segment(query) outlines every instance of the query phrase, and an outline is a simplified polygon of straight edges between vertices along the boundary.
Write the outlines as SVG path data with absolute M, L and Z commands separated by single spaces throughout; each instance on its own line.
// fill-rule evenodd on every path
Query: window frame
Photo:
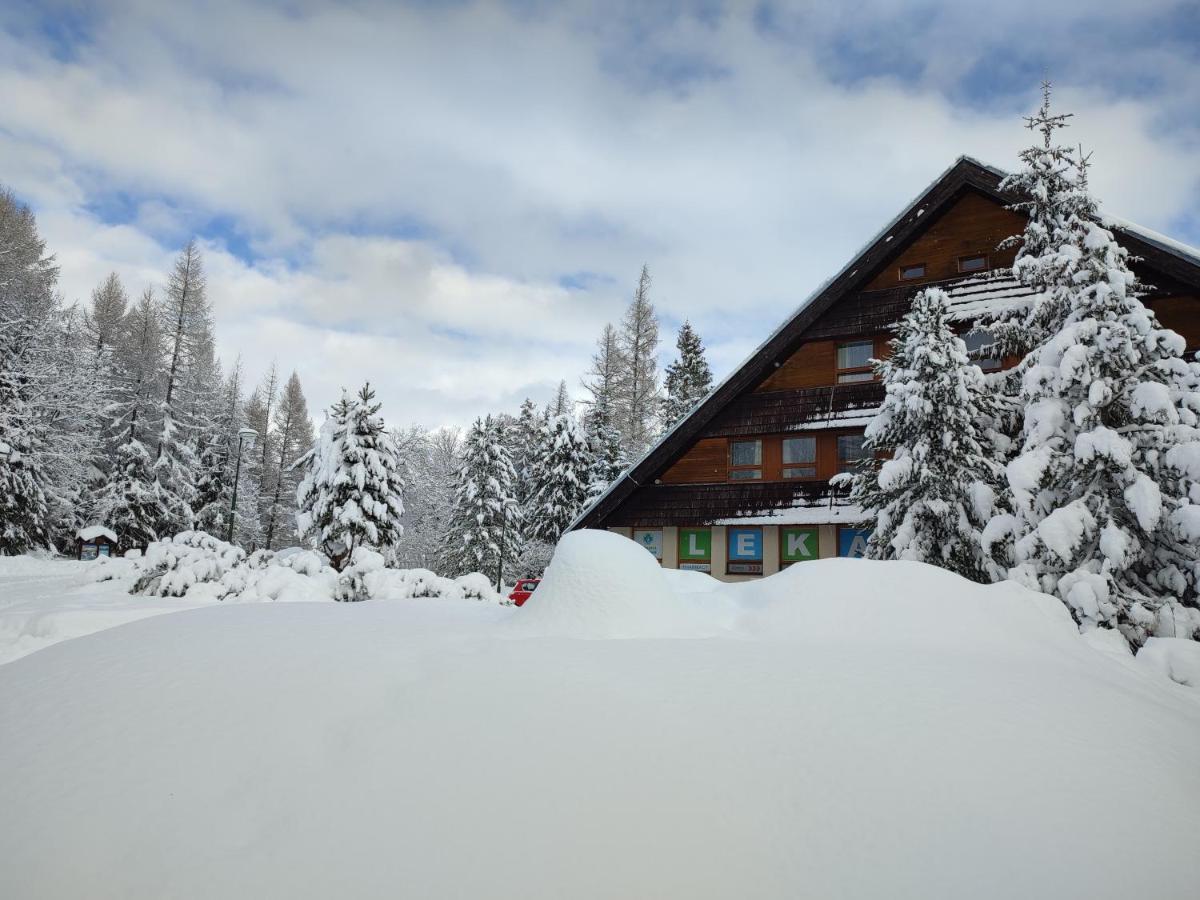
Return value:
M 990 255 L 984 251 L 977 253 L 970 253 L 957 257 L 957 270 L 959 274 L 972 274 L 989 271 L 991 269 L 990 260 Z M 978 268 L 967 269 L 963 267 L 964 260 L 982 259 L 983 265 Z
M 819 433 L 814 432 L 810 433 L 784 435 L 780 437 L 780 480 L 786 482 L 811 481 L 820 480 L 820 447 L 821 443 Z M 808 440 L 812 442 L 813 451 L 811 464 L 799 463 L 788 463 L 785 458 L 785 443 L 790 440 Z M 813 475 L 791 476 L 786 474 L 789 468 L 812 468 Z
M 903 282 L 919 280 L 928 276 L 928 265 L 925 261 L 920 263 L 900 264 L 898 267 L 898 280 Z M 912 270 L 918 268 L 921 270 L 919 274 L 905 274 L 906 270 Z
M 865 447 L 865 434 L 861 432 L 851 432 L 834 435 L 835 474 L 851 473 L 855 472 L 860 464 L 865 460 L 872 458 L 872 454 L 869 449 Z M 858 437 L 863 443 L 859 445 L 864 452 L 847 468 L 843 468 L 843 459 L 840 452 L 842 438 L 853 438 Z
M 835 366 L 834 379 L 834 385 L 865 383 L 877 380 L 873 365 L 857 366 L 844 368 L 840 368 L 840 357 L 842 348 L 858 345 L 866 345 L 870 347 L 869 358 L 876 358 L 876 343 L 873 338 L 834 342 L 834 362 Z M 866 378 L 857 377 L 864 374 L 870 376 Z M 847 380 L 842 380 L 845 375 Z
M 727 481 L 734 482 L 760 482 L 765 481 L 764 454 L 764 443 L 767 438 L 763 437 L 751 437 L 747 438 L 730 438 L 728 442 L 727 457 Z M 734 457 L 734 445 L 741 443 L 758 443 L 758 463 L 751 465 L 735 465 L 733 461 Z M 750 475 L 740 477 L 734 476 L 736 472 L 752 473 L 756 472 L 758 476 Z
M 725 527 L 726 561 L 725 570 L 726 574 L 735 575 L 764 575 L 765 555 L 765 529 L 761 526 L 746 526 L 736 525 Z M 758 533 L 758 560 L 751 560 L 733 557 L 734 543 L 731 536 L 738 531 L 752 531 Z M 739 570 L 734 570 L 732 566 L 738 566 Z
M 979 333 L 988 333 L 986 329 L 977 329 L 973 328 L 959 335 L 967 349 L 968 359 L 985 373 L 991 373 L 1003 370 L 1003 358 L 998 354 L 986 357 L 978 356 L 982 348 L 973 349 L 966 343 L 969 336 Z M 983 361 L 994 362 L 994 365 L 984 366 Z M 991 345 L 994 349 L 994 335 L 989 335 L 992 341 Z

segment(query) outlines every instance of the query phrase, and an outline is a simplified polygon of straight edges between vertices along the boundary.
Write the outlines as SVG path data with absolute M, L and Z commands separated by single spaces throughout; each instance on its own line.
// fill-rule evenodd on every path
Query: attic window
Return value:
M 729 480 L 762 480 L 762 442 L 759 438 L 754 440 L 730 441 L 730 463 Z
M 901 265 L 899 272 L 899 276 L 901 280 L 909 280 L 926 277 L 926 264 L 924 263 L 915 264 Z
M 959 257 L 958 262 L 958 272 L 965 273 L 983 271 L 989 268 L 987 255 L 983 254 L 973 255 Z
M 870 381 L 874 380 L 874 373 L 871 364 L 874 349 L 873 342 L 869 340 L 838 344 L 836 352 L 836 383 L 841 384 Z

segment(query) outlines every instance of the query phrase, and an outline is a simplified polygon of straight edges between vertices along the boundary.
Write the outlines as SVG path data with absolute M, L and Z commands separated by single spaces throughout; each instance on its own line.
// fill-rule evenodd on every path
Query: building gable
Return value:
M 871 341 L 876 357 L 886 351 L 887 330 L 908 308 L 915 287 L 954 278 L 965 322 L 992 303 L 1019 300 L 1029 292 L 1014 281 L 966 276 L 961 269 L 962 259 L 986 254 L 988 269 L 1010 266 L 1016 249 L 997 250 L 1000 241 L 1023 230 L 1024 217 L 1005 208 L 1009 199 L 998 190 L 1004 173 L 962 157 L 833 278 L 816 291 L 754 354 L 583 513 L 572 527 L 656 525 L 709 522 L 799 503 L 821 502 L 823 488 L 813 482 L 729 481 L 729 440 L 742 436 L 774 436 L 770 452 L 778 452 L 780 436 L 798 430 L 824 429 L 820 445 L 821 472 L 826 478 L 838 434 L 860 429 L 871 419 L 882 395 L 876 383 L 835 383 L 838 338 Z M 1189 249 L 1131 225 L 1106 221 L 1135 255 L 1148 259 L 1155 284 L 1168 284 L 1168 293 L 1200 340 L 1200 320 L 1194 298 L 1200 294 L 1200 259 L 1191 258 Z M 924 272 L 902 281 L 899 268 L 923 264 Z

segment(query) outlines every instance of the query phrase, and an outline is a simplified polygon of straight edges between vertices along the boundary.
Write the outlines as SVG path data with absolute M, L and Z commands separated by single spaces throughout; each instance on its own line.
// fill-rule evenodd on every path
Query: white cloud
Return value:
M 641 262 L 650 262 L 662 313 L 672 322 L 689 316 L 705 336 L 720 370 L 753 345 L 933 176 L 964 151 L 1004 166 L 1027 139 L 1013 109 L 947 100 L 948 86 L 1006 38 L 1022 53 L 1074 36 L 1063 57 L 1062 106 L 1076 112 L 1071 136 L 1097 149 L 1094 185 L 1109 209 L 1163 230 L 1193 206 L 1200 176 L 1194 165 L 1194 125 L 1164 132 L 1165 115 L 1195 90 L 1185 54 L 1165 44 L 1159 54 L 1133 48 L 1125 61 L 1132 76 L 1164 75 L 1162 91 L 1139 99 L 1115 99 L 1088 58 L 1077 11 L 1043 13 L 1038 30 L 1027 28 L 1032 2 L 1005 9 L 983 37 L 970 27 L 982 6 L 956 3 L 913 23 L 908 4 L 855 4 L 865 53 L 887 49 L 878 34 L 896 34 L 890 51 L 915 53 L 925 63 L 917 78 L 840 82 L 823 57 L 850 25 L 842 5 L 808 6 L 792 40 L 762 34 L 740 5 L 715 20 L 663 16 L 638 46 L 608 7 L 540 6 L 520 14 L 493 3 L 417 9 L 391 5 L 124 3 L 98 18 L 90 43 L 65 62 L 28 40 L 0 35 L 0 165 L 4 180 L 32 203 L 61 262 L 65 293 L 82 297 L 112 267 L 133 289 L 162 279 L 182 233 L 215 217 L 235 222 L 257 254 L 250 265 L 214 243 L 207 252 L 222 349 L 299 368 L 315 405 L 329 403 L 337 387 L 373 377 L 397 417 L 447 423 L 518 401 L 525 391 L 544 397 L 561 376 L 574 385 L 602 322 L 619 316 Z M 647 71 L 686 56 L 727 74 L 684 84 L 648 83 Z M 138 200 L 128 225 L 104 225 L 85 206 L 116 191 Z M 1131 21 L 1125 7 L 1090 5 L 1092 20 L 1119 26 Z M 585 291 L 562 290 L 558 278 L 580 271 L 603 276 Z

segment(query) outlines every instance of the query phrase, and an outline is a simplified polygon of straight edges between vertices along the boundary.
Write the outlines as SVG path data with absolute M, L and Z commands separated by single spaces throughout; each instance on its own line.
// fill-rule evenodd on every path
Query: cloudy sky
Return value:
M 575 392 L 600 328 L 621 315 L 643 261 L 650 265 L 667 345 L 681 319 L 689 316 L 705 339 L 717 374 L 724 374 L 934 177 L 963 152 L 1007 168 L 1028 138 L 1020 119 L 1036 105 L 1042 75 L 1055 80 L 1057 105 L 1076 114 L 1068 137 L 1095 151 L 1094 186 L 1107 210 L 1200 245 L 1200 4 L 1196 2 L 822 2 L 804 3 L 624 2 L 215 2 L 3 0 L 0 4 L 0 181 L 33 207 L 61 266 L 63 294 L 83 300 L 108 271 L 118 271 L 132 294 L 162 281 L 176 251 L 193 233 L 203 240 L 222 357 L 241 357 L 255 380 L 272 359 L 300 374 L 314 411 L 365 378 L 377 383 L 389 422 L 455 425 L 485 411 L 514 410 L 526 394 L 544 402 L 562 377 Z

